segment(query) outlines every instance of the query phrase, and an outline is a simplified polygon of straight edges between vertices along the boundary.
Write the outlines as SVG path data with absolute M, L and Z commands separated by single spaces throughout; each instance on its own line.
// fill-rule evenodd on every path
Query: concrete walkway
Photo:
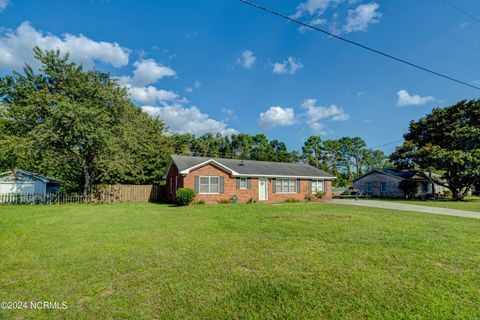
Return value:
M 387 201 L 364 200 L 344 199 L 333 199 L 331 203 L 369 207 L 388 209 L 404 211 L 417 212 L 428 213 L 433 214 L 453 216 L 472 218 L 480 219 L 480 212 L 469 211 L 436 207 L 432 207 L 419 205 L 406 204 Z

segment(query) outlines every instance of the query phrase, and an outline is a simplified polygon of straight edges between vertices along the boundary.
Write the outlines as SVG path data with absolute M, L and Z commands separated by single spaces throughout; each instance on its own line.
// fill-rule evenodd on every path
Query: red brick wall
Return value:
M 219 200 L 225 199 L 230 200 L 234 194 L 238 197 L 239 202 L 246 202 L 252 197 L 258 200 L 258 180 L 253 178 L 251 180 L 251 189 L 236 189 L 236 178 L 232 177 L 226 172 L 210 164 L 190 172 L 184 179 L 184 186 L 193 189 L 195 188 L 194 176 L 224 176 L 224 194 L 197 194 L 195 200 L 203 200 L 208 203 L 215 203 Z
M 224 176 L 224 194 L 197 194 L 195 200 L 203 200 L 207 203 L 217 203 L 217 201 L 223 199 L 230 200 L 234 194 L 237 196 L 239 202 L 246 202 L 252 198 L 258 200 L 259 196 L 258 185 L 258 178 L 251 178 L 251 185 L 250 189 L 236 189 L 236 177 L 230 177 L 229 173 L 210 164 L 202 167 L 190 172 L 187 176 L 183 177 L 179 175 L 176 167 L 173 163 L 167 175 L 167 200 L 175 202 L 175 180 L 178 176 L 178 189 L 183 187 L 195 189 L 195 176 Z M 273 193 L 272 188 L 272 179 L 268 177 L 268 199 L 266 202 L 272 203 L 285 201 L 290 198 L 304 200 L 305 196 L 308 192 L 308 180 L 300 180 L 300 192 L 284 194 L 280 193 Z M 331 181 L 327 181 L 327 193 L 323 199 L 329 200 L 332 199 L 332 185 Z M 170 188 L 170 178 L 173 178 L 172 190 Z
M 179 188 L 183 188 L 184 186 L 184 177 L 178 173 L 178 171 L 177 167 L 173 164 L 172 164 L 167 175 L 166 188 L 167 192 L 167 197 L 166 197 L 169 202 L 175 202 L 175 198 L 176 190 Z M 169 182 L 172 181 L 172 183 Z

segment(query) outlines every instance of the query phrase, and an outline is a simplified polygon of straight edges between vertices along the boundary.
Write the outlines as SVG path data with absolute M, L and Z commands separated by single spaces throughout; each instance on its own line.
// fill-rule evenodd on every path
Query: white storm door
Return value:
M 268 186 L 267 179 L 265 178 L 259 178 L 259 200 L 262 201 L 267 200 L 268 198 Z

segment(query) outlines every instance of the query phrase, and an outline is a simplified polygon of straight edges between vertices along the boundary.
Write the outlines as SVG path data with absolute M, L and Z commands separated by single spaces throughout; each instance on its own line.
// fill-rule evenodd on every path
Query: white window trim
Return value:
M 220 177 L 218 176 L 199 176 L 199 194 L 220 194 Z M 210 192 L 212 183 L 211 182 L 211 178 L 217 178 L 218 180 L 218 192 Z M 208 180 L 208 188 L 209 192 L 201 192 L 201 186 L 202 186 L 201 182 L 202 178 L 207 178 Z M 204 183 L 203 185 L 205 185 Z
M 276 177 L 275 184 L 276 192 L 274 193 L 281 194 L 294 194 L 298 193 L 297 186 L 297 179 L 295 178 L 277 178 Z M 288 180 L 289 182 L 289 187 L 288 187 L 290 190 L 290 180 L 294 180 L 295 182 L 295 190 L 294 192 L 290 191 L 286 192 L 280 191 L 278 191 L 278 186 L 276 184 L 278 180 Z
M 312 181 L 311 179 L 311 193 L 314 194 L 319 193 L 317 192 L 325 192 L 324 187 L 324 180 L 317 179 L 313 179 Z M 321 186 L 321 191 L 319 189 L 318 191 L 318 186 Z M 315 190 L 315 191 L 312 190 L 315 188 Z M 314 183 L 315 185 L 315 187 L 314 188 Z
M 248 178 L 244 177 L 240 177 L 239 188 L 240 189 L 244 190 L 247 189 L 248 185 Z M 242 181 L 244 181 L 244 185 L 242 188 Z

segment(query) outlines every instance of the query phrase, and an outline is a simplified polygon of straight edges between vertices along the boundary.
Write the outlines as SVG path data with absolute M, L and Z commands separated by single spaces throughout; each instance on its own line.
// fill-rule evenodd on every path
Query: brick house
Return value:
M 167 200 L 174 202 L 177 188 L 190 188 L 196 191 L 196 200 L 203 200 L 207 203 L 215 203 L 219 200 L 230 200 L 235 196 L 239 202 L 246 202 L 253 198 L 257 201 L 270 203 L 279 202 L 292 198 L 304 201 L 306 195 L 311 195 L 314 199 L 317 192 L 324 193 L 322 199 L 332 199 L 332 181 L 336 177 L 326 172 L 306 164 L 243 160 L 201 157 L 181 156 L 173 155 L 167 171 Z

